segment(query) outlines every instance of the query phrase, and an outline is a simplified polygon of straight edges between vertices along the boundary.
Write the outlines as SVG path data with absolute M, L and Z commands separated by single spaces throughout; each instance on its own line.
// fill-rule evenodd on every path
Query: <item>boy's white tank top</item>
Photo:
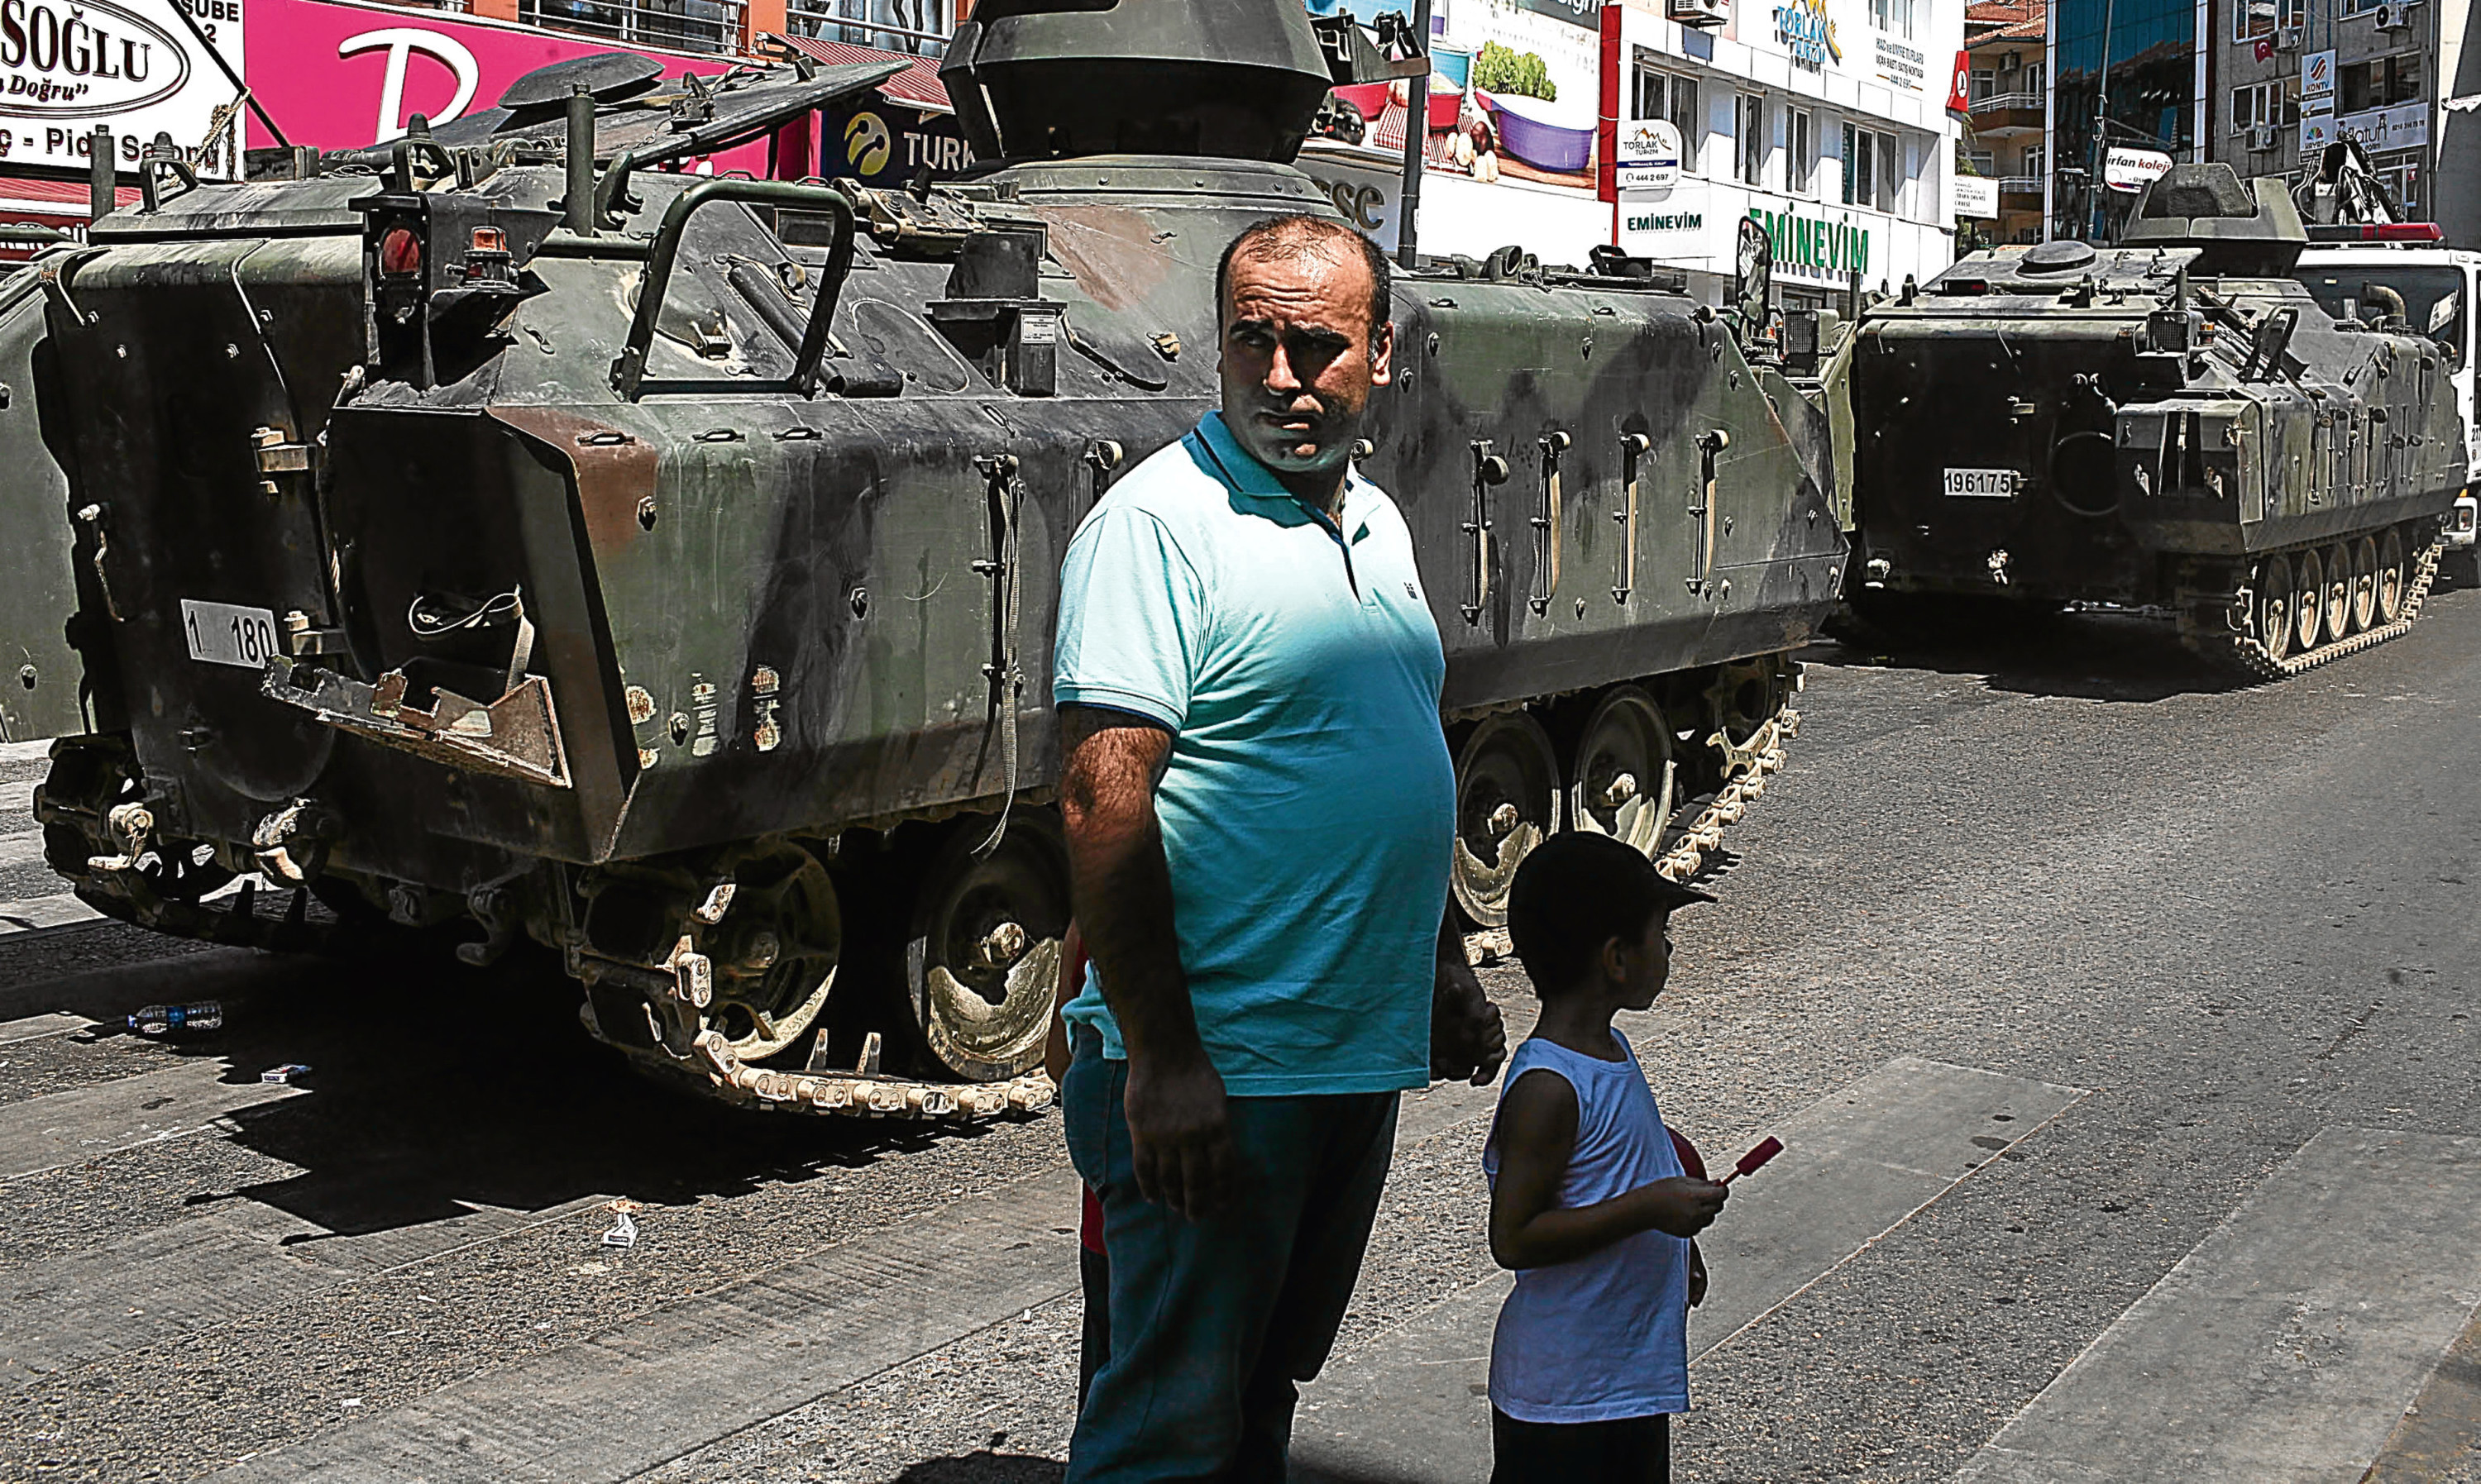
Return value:
M 1687 1411 L 1685 1323 L 1688 1240 L 1649 1230 L 1580 1260 L 1518 1272 L 1514 1290 L 1502 1308 L 1494 1339 L 1489 1388 L 1493 1406 L 1517 1420 L 1554 1424 L 1600 1421 Z M 1530 1069 L 1557 1074 L 1573 1087 L 1580 1107 L 1577 1142 L 1556 1199 L 1562 1209 L 1590 1206 L 1684 1172 L 1649 1087 L 1625 1037 L 1612 1031 L 1620 1061 L 1586 1056 L 1536 1036 L 1522 1043 L 1508 1064 L 1502 1093 Z M 1496 1126 L 1483 1155 L 1485 1174 L 1495 1185 L 1501 1162 Z

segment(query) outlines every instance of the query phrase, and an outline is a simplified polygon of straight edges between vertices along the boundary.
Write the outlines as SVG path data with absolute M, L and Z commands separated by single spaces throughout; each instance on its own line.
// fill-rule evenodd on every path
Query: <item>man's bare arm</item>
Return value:
M 1072 873 L 1074 912 L 1130 1059 L 1126 1107 L 1137 1181 L 1144 1195 L 1194 1220 L 1213 1211 L 1228 1195 L 1234 1167 L 1224 1089 L 1202 1046 L 1178 949 L 1170 879 L 1153 795 L 1173 741 L 1165 729 L 1128 714 L 1074 705 L 1060 707 L 1061 799 Z

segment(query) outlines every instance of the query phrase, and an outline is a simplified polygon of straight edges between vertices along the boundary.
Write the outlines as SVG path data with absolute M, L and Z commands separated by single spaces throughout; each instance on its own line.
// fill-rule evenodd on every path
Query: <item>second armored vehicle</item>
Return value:
M 2417 612 L 2437 561 L 2441 522 L 2467 482 L 2466 435 L 2442 348 L 2400 324 L 2400 309 L 2370 321 L 2336 320 L 2290 274 L 2308 238 L 2281 181 L 2243 182 L 2221 164 L 2176 167 L 2155 184 L 2118 246 L 2063 241 L 1972 253 L 1920 289 L 1866 312 L 1838 375 L 1848 410 L 1855 600 L 1866 615 L 1946 597 L 2034 608 L 2081 601 L 2174 609 L 2191 648 L 2266 677 L 2280 677 L 2402 633 Z

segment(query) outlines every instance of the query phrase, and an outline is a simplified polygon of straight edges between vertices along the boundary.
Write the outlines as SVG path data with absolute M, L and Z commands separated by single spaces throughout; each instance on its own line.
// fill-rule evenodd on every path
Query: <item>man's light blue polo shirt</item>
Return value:
M 1336 524 L 1295 499 L 1210 412 L 1193 432 L 1140 463 L 1110 490 L 1079 529 L 1063 562 L 1053 700 L 1129 712 L 1167 727 L 1175 739 L 1156 798 L 1173 892 L 1176 931 L 1202 1041 L 1232 1096 L 1382 1092 L 1426 1084 L 1434 952 L 1445 904 L 1453 823 L 1453 781 L 1437 711 L 1445 663 L 1404 520 L 1386 493 L 1352 474 Z M 1125 1056 L 1116 1027 L 1092 975 L 1065 1014 L 1101 1031 L 1106 1055 Z

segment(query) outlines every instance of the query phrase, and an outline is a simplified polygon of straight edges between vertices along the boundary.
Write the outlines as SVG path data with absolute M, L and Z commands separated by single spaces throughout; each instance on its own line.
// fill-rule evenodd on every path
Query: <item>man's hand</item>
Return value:
M 1682 1175 L 1654 1183 L 1632 1193 L 1647 1204 L 1651 1227 L 1675 1237 L 1692 1237 L 1713 1222 L 1730 1196 L 1728 1185 Z
M 1456 931 L 1451 909 L 1441 930 L 1434 982 L 1431 1040 L 1431 1077 L 1440 1080 L 1468 1080 L 1476 1086 L 1487 1085 L 1496 1076 L 1506 1055 L 1504 1025 L 1497 1006 L 1488 1000 L 1464 954 L 1461 933 Z
M 1239 1159 L 1231 1135 L 1225 1088 L 1211 1063 L 1202 1056 L 1169 1067 L 1131 1057 L 1124 1105 L 1130 1133 L 1135 1176 L 1143 1196 L 1191 1221 L 1201 1221 L 1229 1207 L 1236 1192 Z

